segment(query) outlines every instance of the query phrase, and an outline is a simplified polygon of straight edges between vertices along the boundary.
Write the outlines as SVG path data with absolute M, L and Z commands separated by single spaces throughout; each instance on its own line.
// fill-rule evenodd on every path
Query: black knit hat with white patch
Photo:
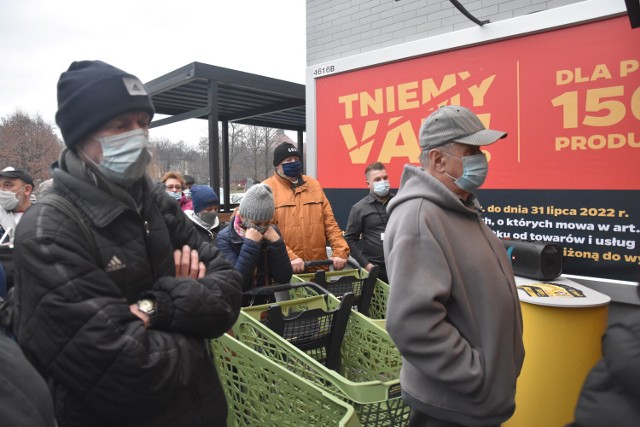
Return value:
M 152 117 L 155 112 L 152 102 L 141 81 L 136 77 L 101 61 L 78 61 L 72 63 L 67 71 L 61 74 L 57 85 L 58 108 L 56 115 L 56 121 L 61 131 L 65 144 L 69 147 L 73 147 L 110 120 L 121 114 L 134 111 L 146 111 Z
M 302 156 L 298 150 L 295 146 L 289 143 L 284 143 L 277 146 L 274 151 L 273 162 L 273 167 L 277 166 L 284 160 L 289 157 L 293 156 L 297 156 L 302 161 Z

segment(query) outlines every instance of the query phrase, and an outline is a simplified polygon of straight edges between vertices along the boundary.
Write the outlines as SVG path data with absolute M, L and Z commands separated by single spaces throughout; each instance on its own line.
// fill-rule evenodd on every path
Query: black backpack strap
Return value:
M 84 236 L 94 251 L 97 252 L 97 245 L 93 235 L 86 224 L 85 220 L 82 217 L 75 206 L 65 198 L 55 193 L 50 193 L 36 202 L 39 204 L 44 204 L 55 207 L 79 225 Z

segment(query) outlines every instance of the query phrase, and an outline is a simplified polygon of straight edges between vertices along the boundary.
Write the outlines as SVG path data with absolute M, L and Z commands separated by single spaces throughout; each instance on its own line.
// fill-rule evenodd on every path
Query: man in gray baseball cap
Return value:
M 498 426 L 512 416 L 515 408 L 515 387 L 524 356 L 521 313 L 511 265 L 501 242 L 481 218 L 481 207 L 473 194 L 484 182 L 489 167 L 481 148 L 507 136 L 505 132 L 487 129 L 473 112 L 461 106 L 445 106 L 432 113 L 421 126 L 419 140 L 422 151 L 420 161 L 423 169 L 410 165 L 405 166 L 397 195 L 388 203 L 389 220 L 385 231 L 384 250 L 389 280 L 392 284 L 388 304 L 386 328 L 403 357 L 401 374 L 402 396 L 411 408 L 410 426 L 437 425 L 443 427 L 476 426 Z

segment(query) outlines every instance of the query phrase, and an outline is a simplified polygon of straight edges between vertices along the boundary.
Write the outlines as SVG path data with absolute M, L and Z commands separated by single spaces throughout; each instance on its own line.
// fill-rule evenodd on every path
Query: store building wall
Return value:
M 318 178 L 317 127 L 324 129 L 328 123 L 316 123 L 317 93 L 317 80 L 353 71 L 363 70 L 373 66 L 412 59 L 433 52 L 447 52 L 455 48 L 457 40 L 468 34 L 475 35 L 478 44 L 509 38 L 502 29 L 511 26 L 514 34 L 535 34 L 548 28 L 560 28 L 571 26 L 576 15 L 581 16 L 574 22 L 586 22 L 624 13 L 624 1 L 611 0 L 612 7 L 608 0 L 570 1 L 500 0 L 460 1 L 472 15 L 482 21 L 489 20 L 490 24 L 480 27 L 466 17 L 447 0 L 438 1 L 432 0 L 413 1 L 409 0 L 355 0 L 349 1 L 325 0 L 307 0 L 307 115 L 307 144 L 307 173 Z M 640 305 L 637 292 L 637 281 L 613 283 L 607 275 L 594 277 L 575 276 L 573 280 L 612 296 L 610 318 L 615 319 Z M 325 189 L 340 225 L 344 227 L 350 206 L 366 193 L 366 189 L 352 185 L 332 185 L 327 183 Z M 536 28 L 536 12 L 540 12 L 540 28 Z M 447 46 L 449 38 L 443 36 L 451 33 L 453 42 Z M 486 36 L 490 33 L 500 33 L 502 37 Z M 477 42 L 467 42 L 466 46 L 472 46 Z M 525 30 L 515 24 L 525 24 Z M 501 23 L 494 27 L 490 23 Z
M 307 0 L 307 62 L 308 66 L 370 51 L 472 27 L 477 25 L 466 17 L 447 0 Z M 580 2 L 582 0 L 464 0 L 460 2 L 477 20 L 495 22 Z

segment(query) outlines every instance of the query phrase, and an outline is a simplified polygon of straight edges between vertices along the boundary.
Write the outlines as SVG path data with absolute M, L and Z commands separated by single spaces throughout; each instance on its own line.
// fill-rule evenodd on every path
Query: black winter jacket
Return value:
M 16 343 L 11 339 L 0 332 L 0 425 L 16 427 L 55 427 L 55 421 L 53 403 L 47 385 L 38 373 L 28 361 Z
M 603 338 L 603 358 L 596 364 L 587 377 L 583 386 L 577 405 L 575 413 L 575 420 L 570 427 L 625 427 L 640 426 L 640 311 L 628 315 L 610 325 Z
M 77 207 L 95 238 L 97 252 L 93 251 L 77 223 L 52 206 L 37 203 L 24 214 L 17 231 L 16 259 L 17 279 L 17 338 L 25 353 L 52 386 L 59 426 L 214 426 L 226 424 L 226 402 L 204 339 L 221 336 L 237 319 L 241 302 L 240 277 L 217 249 L 201 238 L 175 202 L 160 185 L 155 186 L 147 176 L 143 178 L 137 204 L 127 193 L 84 170 L 75 153 L 67 151 L 61 156 L 60 167 L 53 165 L 54 192 L 63 196 Z M 176 278 L 173 251 L 184 245 L 197 249 L 208 271 L 203 279 Z M 157 312 L 148 330 L 128 307 L 144 296 L 154 296 L 157 302 Z

